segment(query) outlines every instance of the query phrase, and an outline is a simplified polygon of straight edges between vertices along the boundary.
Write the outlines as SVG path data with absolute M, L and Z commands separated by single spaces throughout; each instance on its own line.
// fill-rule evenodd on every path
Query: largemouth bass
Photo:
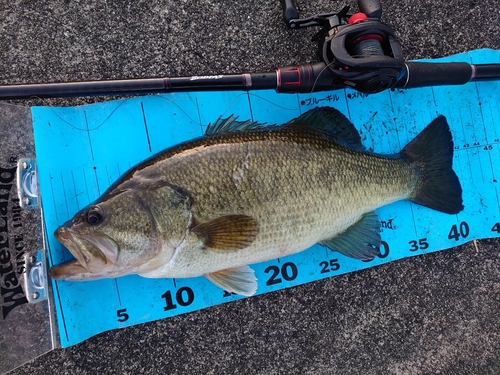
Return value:
M 370 260 L 379 254 L 380 236 L 380 222 L 374 211 L 381 206 L 404 199 L 450 214 L 463 210 L 461 184 L 452 169 L 453 141 L 445 116 L 437 117 L 412 141 L 396 155 L 382 155 L 364 151 L 358 133 L 350 121 L 338 111 L 329 107 L 319 107 L 281 126 L 264 126 L 251 122 L 238 122 L 233 118 L 218 121 L 208 128 L 205 136 L 164 150 L 132 168 L 110 186 L 104 194 L 55 231 L 56 237 L 76 258 L 51 268 L 52 278 L 64 280 L 87 280 L 136 274 L 150 278 L 183 278 L 203 275 L 226 291 L 248 296 L 257 292 L 257 282 L 253 271 L 248 265 L 300 252 L 318 243 L 348 256 L 362 260 Z

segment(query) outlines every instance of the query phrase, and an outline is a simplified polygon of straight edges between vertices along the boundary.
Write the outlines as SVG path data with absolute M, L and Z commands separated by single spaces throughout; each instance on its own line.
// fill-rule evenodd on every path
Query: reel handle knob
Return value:
M 284 21 L 289 27 L 294 28 L 294 24 L 290 21 L 299 19 L 299 15 L 298 11 L 296 7 L 295 0 L 280 0 L 281 5 L 283 10 L 283 19 Z
M 382 10 L 380 1 L 378 0 L 358 0 L 358 5 L 360 12 L 366 14 L 368 18 L 373 18 L 380 19 L 382 14 Z

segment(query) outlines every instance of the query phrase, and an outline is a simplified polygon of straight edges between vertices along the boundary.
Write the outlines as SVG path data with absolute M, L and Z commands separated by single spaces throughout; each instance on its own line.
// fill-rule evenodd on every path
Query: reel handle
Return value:
M 320 26 L 317 22 L 313 22 L 316 17 L 309 17 L 309 18 L 300 20 L 295 0 L 279 0 L 283 11 L 283 19 L 289 28 L 303 27 Z M 360 12 L 364 13 L 369 18 L 373 18 L 380 19 L 382 14 L 381 4 L 379 0 L 358 0 L 358 5 Z M 339 13 L 330 13 L 318 15 L 320 17 L 329 17 Z M 297 26 L 297 21 L 303 21 L 298 24 Z

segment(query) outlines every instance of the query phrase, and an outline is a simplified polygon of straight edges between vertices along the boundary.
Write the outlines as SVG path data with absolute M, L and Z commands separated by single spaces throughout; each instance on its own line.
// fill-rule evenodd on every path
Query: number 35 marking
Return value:
M 410 251 L 413 252 L 419 250 L 425 250 L 429 248 L 429 243 L 428 243 L 426 238 L 422 238 L 417 241 L 418 240 L 413 240 L 409 241 L 409 243 L 411 246 Z

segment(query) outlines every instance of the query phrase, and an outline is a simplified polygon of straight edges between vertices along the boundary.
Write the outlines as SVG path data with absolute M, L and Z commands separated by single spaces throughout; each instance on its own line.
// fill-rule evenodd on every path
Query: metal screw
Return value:
M 30 260 L 32 264 L 36 263 L 37 258 L 33 255 L 30 257 Z
M 28 169 L 29 166 L 27 162 L 26 161 L 22 163 L 24 164 L 22 165 L 24 169 Z
M 23 201 L 26 207 L 27 206 L 30 204 L 30 200 L 27 196 L 26 199 L 25 197 Z
M 35 300 L 39 298 L 39 294 L 38 292 L 34 292 L 31 294 L 31 298 L 34 300 Z

